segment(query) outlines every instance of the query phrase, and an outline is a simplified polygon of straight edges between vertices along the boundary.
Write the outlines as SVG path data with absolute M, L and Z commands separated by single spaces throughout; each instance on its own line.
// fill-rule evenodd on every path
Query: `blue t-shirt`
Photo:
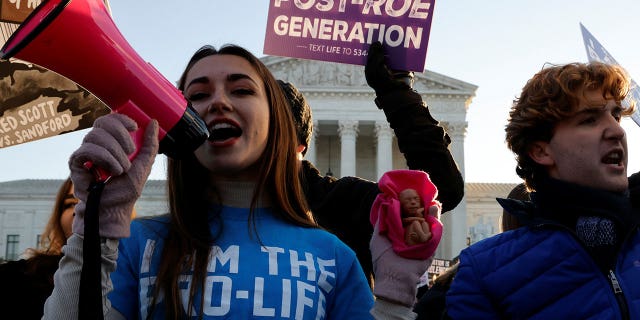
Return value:
M 210 227 L 214 230 L 220 230 L 215 221 L 224 221 L 221 235 L 213 244 L 204 293 L 204 319 L 228 318 L 233 319 L 267 318 L 316 319 L 370 319 L 369 311 L 373 305 L 373 297 L 363 272 L 352 250 L 333 235 L 323 230 L 296 226 L 275 217 L 269 209 L 257 209 L 255 213 L 257 236 L 248 222 L 249 209 L 244 208 L 218 207 L 222 220 L 212 219 Z M 168 231 L 168 216 L 135 219 L 131 225 L 131 236 L 120 241 L 116 271 L 110 275 L 115 289 L 108 295 L 112 306 L 128 319 L 145 319 L 150 309 L 155 282 L 165 237 Z M 181 289 L 184 309 L 187 305 L 191 276 L 191 272 L 182 274 Z M 154 311 L 154 319 L 164 319 L 164 305 L 161 301 Z M 192 315 L 200 311 L 200 300 L 196 299 Z

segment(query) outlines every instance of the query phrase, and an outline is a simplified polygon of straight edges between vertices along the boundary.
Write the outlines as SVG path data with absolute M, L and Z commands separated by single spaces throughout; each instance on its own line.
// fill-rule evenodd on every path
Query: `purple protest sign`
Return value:
M 387 63 L 394 69 L 423 72 L 435 0 L 270 0 L 264 48 L 264 54 L 362 65 L 366 63 L 367 50 L 372 42 L 379 41 L 383 43 L 387 52 L 393 59 Z

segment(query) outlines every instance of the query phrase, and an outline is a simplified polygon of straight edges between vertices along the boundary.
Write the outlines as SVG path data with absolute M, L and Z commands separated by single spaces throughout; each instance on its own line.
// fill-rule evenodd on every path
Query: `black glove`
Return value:
M 377 41 L 370 45 L 367 61 L 365 68 L 365 74 L 366 80 L 369 86 L 374 89 L 377 97 L 381 97 L 390 92 L 397 90 L 410 90 L 413 82 L 413 72 L 405 71 L 397 71 L 389 69 L 385 62 L 385 53 L 383 45 L 378 41 Z

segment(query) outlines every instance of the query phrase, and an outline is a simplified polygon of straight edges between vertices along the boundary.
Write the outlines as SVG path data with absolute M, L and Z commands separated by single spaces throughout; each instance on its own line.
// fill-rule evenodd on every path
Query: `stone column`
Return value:
M 440 257 L 444 257 L 450 259 L 458 255 L 460 251 L 467 246 L 466 240 L 468 235 L 467 222 L 467 215 L 466 196 L 452 211 L 443 215 L 442 220 L 444 226 L 444 230 L 442 239 L 436 255 Z M 452 154 L 464 178 L 465 175 L 464 166 L 464 140 L 466 135 L 467 121 L 455 121 L 453 122 L 441 122 L 441 123 L 449 135 L 452 141 L 450 148 Z
M 377 140 L 377 157 L 376 161 L 377 175 L 378 180 L 386 171 L 392 170 L 393 166 L 392 156 L 393 154 L 392 147 L 393 131 L 389 125 L 386 121 L 380 121 L 375 123 L 375 127 L 374 129 Z
M 313 129 L 312 133 L 307 150 L 306 155 L 305 153 L 304 159 L 308 160 L 310 162 L 315 165 L 316 163 L 317 158 L 316 141 L 319 134 L 319 126 L 317 121 L 313 121 Z
M 341 120 L 338 124 L 338 131 L 341 141 L 341 152 L 340 175 L 341 177 L 350 176 L 356 176 L 356 140 L 358 132 L 358 120 L 347 120 L 343 121 Z

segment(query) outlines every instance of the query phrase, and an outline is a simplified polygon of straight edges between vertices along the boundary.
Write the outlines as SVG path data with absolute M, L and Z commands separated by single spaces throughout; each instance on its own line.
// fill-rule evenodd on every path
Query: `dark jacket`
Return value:
M 377 104 L 383 108 L 391 127 L 395 132 L 400 150 L 404 154 L 409 168 L 427 172 L 438 189 L 438 199 L 443 205 L 443 212 L 452 210 L 461 200 L 464 194 L 464 182 L 460 172 L 448 148 L 450 138 L 432 117 L 417 92 L 407 89 L 392 92 L 377 100 Z M 371 207 L 379 191 L 377 183 L 355 177 L 344 177 L 339 179 L 329 176 L 323 176 L 309 161 L 303 161 L 303 183 L 307 200 L 315 217 L 321 226 L 333 233 L 354 250 L 366 275 L 371 279 L 373 272 L 369 243 L 373 230 L 369 220 Z
M 499 201 L 507 211 L 523 218 L 526 226 L 502 233 L 474 244 L 461 252 L 459 269 L 446 298 L 447 312 L 452 319 L 640 319 L 640 237 L 637 218 L 639 212 L 632 210 L 628 195 L 598 191 L 569 184 L 552 182 L 531 195 L 532 203 L 503 199 Z M 587 246 L 580 240 L 575 231 L 576 220 L 580 217 L 602 217 L 614 222 L 617 240 L 606 251 Z
M 45 300 L 50 296 L 53 289 L 53 275 L 57 269 L 59 261 L 63 255 L 39 255 L 27 260 L 10 261 L 0 265 L 0 311 L 0 318 L 5 319 L 41 319 L 43 315 L 43 309 Z
M 640 208 L 640 172 L 637 172 L 630 176 L 628 180 L 629 180 L 629 186 L 630 196 L 633 206 L 637 208 Z
M 417 320 L 434 320 L 445 319 L 446 309 L 446 295 L 457 272 L 458 266 L 458 261 L 437 277 L 429 288 L 425 290 L 423 294 L 418 294 L 419 298 L 414 307 L 414 312 L 418 314 Z

